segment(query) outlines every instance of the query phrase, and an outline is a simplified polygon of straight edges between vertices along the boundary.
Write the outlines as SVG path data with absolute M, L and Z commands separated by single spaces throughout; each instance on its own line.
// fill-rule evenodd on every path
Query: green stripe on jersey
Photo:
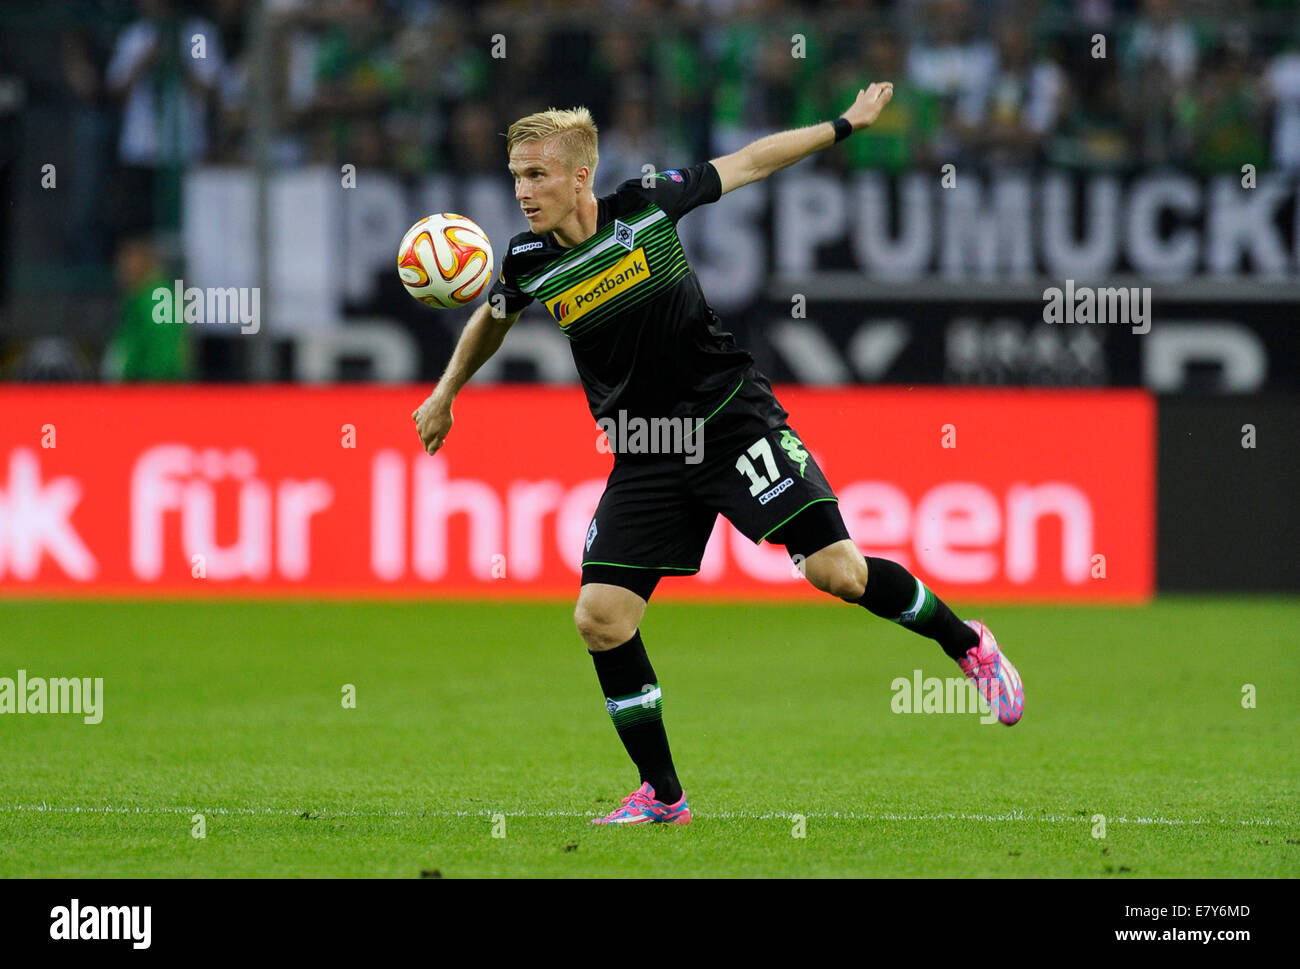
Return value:
M 540 288 L 550 283 L 557 283 L 552 291 L 559 291 L 571 285 L 589 271 L 593 257 L 599 257 L 611 252 L 615 254 L 615 260 L 628 251 L 613 239 L 614 219 L 600 229 L 590 238 L 533 274 L 519 277 L 518 287 L 522 292 L 536 295 Z M 666 214 L 656 206 L 649 205 L 644 209 L 618 217 L 617 221 L 630 225 L 635 234 L 654 224 L 667 219 Z
M 520 274 L 518 288 L 539 300 L 569 339 L 581 336 L 671 290 L 691 271 L 672 219 L 653 203 L 636 212 L 617 217 L 577 248 L 556 258 L 530 274 Z M 632 229 L 632 238 L 621 241 L 614 238 L 615 220 Z
M 585 334 L 613 318 L 668 290 L 690 271 L 684 259 L 673 265 L 666 271 L 662 269 L 651 278 L 648 284 L 637 287 L 590 312 L 587 316 L 578 323 L 564 330 L 566 336 L 572 339 L 576 336 Z
M 691 271 L 675 230 L 670 221 L 665 220 L 635 235 L 633 252 L 639 261 L 644 258 L 644 269 L 649 274 L 636 285 L 628 285 L 600 304 L 584 312 L 581 317 L 565 327 L 556 307 L 565 304 L 566 311 L 574 307 L 572 300 L 574 291 L 581 292 L 600 285 L 603 276 L 628 257 L 629 251 L 619 244 L 586 263 L 578 277 L 566 274 L 564 278 L 554 277 L 536 290 L 535 297 L 541 300 L 569 338 L 584 334 L 655 297 L 668 291 Z

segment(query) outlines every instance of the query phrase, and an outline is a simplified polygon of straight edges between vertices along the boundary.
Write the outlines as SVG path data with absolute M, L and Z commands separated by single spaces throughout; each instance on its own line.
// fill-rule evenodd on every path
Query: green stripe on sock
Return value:
M 937 606 L 938 600 L 934 595 L 920 580 L 916 578 L 917 593 L 912 606 L 894 621 L 906 628 L 916 629 L 925 625 L 933 616 Z
M 662 719 L 662 711 L 660 706 L 656 705 L 649 708 L 643 709 L 639 707 L 619 712 L 612 717 L 616 730 L 622 730 L 638 724 L 657 721 Z
M 610 714 L 616 729 L 620 730 L 633 725 L 662 719 L 662 694 L 657 695 L 652 699 L 644 699 L 651 690 L 646 690 L 640 693 L 607 701 L 607 710 Z M 658 685 L 654 684 L 652 688 L 658 690 Z

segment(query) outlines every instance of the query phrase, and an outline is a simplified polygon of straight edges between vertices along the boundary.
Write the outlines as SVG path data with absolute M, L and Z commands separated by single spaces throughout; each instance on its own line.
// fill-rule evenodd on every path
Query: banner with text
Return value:
M 571 596 L 576 594 L 584 539 L 612 461 L 577 388 L 472 387 L 458 397 L 449 443 L 434 457 L 422 452 L 410 416 L 426 389 L 359 386 L 322 388 L 225 386 L 201 388 L 0 388 L 0 595 L 345 595 L 427 597 Z M 1154 592 L 1155 406 L 1145 391 L 817 389 L 782 386 L 776 390 L 797 432 L 836 488 L 846 525 L 864 552 L 900 561 L 945 597 L 967 600 L 1144 601 Z M 698 576 L 663 581 L 656 598 L 816 598 L 781 547 L 756 546 L 719 518 Z

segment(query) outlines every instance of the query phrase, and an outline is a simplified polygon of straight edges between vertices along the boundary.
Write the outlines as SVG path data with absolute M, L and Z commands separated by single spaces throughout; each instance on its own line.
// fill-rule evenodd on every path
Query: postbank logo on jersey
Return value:
M 647 281 L 651 276 L 643 247 L 638 247 L 616 263 L 597 275 L 589 277 L 547 300 L 547 306 L 552 316 L 561 327 L 565 328 L 610 300 Z

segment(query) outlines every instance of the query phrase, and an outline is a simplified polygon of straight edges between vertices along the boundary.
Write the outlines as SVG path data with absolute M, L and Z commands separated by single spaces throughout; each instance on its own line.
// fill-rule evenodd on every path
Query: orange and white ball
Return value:
M 404 286 L 413 297 L 431 307 L 448 308 L 468 305 L 485 292 L 492 278 L 494 260 L 490 242 L 484 230 L 472 220 L 454 213 L 438 213 L 421 219 L 408 230 L 400 244 L 397 257 L 398 272 Z

